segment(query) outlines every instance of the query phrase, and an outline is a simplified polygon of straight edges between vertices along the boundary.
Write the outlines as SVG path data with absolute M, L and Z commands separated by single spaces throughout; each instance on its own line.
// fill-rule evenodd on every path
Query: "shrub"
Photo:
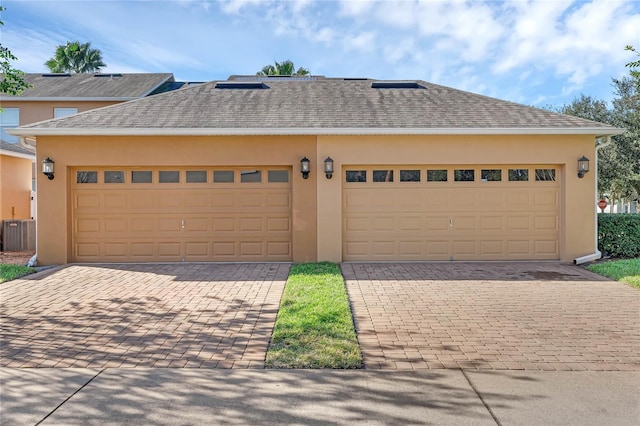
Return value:
M 602 213 L 598 215 L 598 249 L 605 254 L 616 257 L 623 257 L 627 258 L 640 257 L 640 214 L 606 214 Z

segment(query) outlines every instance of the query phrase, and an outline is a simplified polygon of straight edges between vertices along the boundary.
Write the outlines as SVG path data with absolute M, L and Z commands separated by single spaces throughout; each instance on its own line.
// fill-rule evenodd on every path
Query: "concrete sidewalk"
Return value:
M 86 424 L 298 424 L 372 424 L 505 425 L 637 425 L 640 421 L 640 372 L 545 372 L 445 370 L 398 371 L 346 370 L 233 370 L 211 369 L 22 369 L 0 368 L 0 422 L 5 425 L 63 424 L 67 425 Z

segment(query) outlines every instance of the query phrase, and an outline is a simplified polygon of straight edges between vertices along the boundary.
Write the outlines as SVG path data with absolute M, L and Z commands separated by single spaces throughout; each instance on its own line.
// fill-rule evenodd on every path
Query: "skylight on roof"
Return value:
M 68 73 L 48 73 L 46 74 L 42 74 L 42 77 L 69 77 L 72 75 Z
M 220 82 L 216 83 L 215 88 L 218 89 L 267 89 L 270 87 L 263 83 L 254 81 L 253 82 L 247 81 L 249 82 L 233 81 L 227 81 L 225 82 Z
M 261 81 L 316 81 L 318 78 L 318 76 L 288 76 L 232 76 L 233 81 L 254 81 L 252 82 Z
M 111 78 L 122 77 L 122 74 L 120 73 L 115 73 L 111 74 L 94 74 L 94 77 L 104 77 Z
M 425 89 L 425 87 L 415 81 L 373 81 L 371 87 L 377 89 Z

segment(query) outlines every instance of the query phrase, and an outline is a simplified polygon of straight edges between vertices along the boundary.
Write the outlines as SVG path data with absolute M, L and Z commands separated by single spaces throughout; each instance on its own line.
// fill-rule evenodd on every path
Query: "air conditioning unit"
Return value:
M 35 220 L 3 220 L 2 238 L 3 242 L 2 246 L 4 251 L 35 251 L 36 241 L 36 225 Z

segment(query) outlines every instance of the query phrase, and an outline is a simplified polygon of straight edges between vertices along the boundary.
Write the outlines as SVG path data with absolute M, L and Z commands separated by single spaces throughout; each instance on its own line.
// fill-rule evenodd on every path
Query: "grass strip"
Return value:
M 353 369 L 362 367 L 362 357 L 357 339 L 344 281 L 339 266 L 332 263 L 319 263 L 299 264 L 292 267 L 285 287 L 266 360 L 266 366 L 272 368 L 320 368 Z
M 628 284 L 635 287 L 640 288 L 640 258 L 636 258 L 634 259 L 628 259 L 612 261 L 594 264 L 588 266 L 588 270 L 599 274 Z
M 17 265 L 5 264 L 0 264 L 0 283 L 12 280 L 35 272 L 34 268 Z

